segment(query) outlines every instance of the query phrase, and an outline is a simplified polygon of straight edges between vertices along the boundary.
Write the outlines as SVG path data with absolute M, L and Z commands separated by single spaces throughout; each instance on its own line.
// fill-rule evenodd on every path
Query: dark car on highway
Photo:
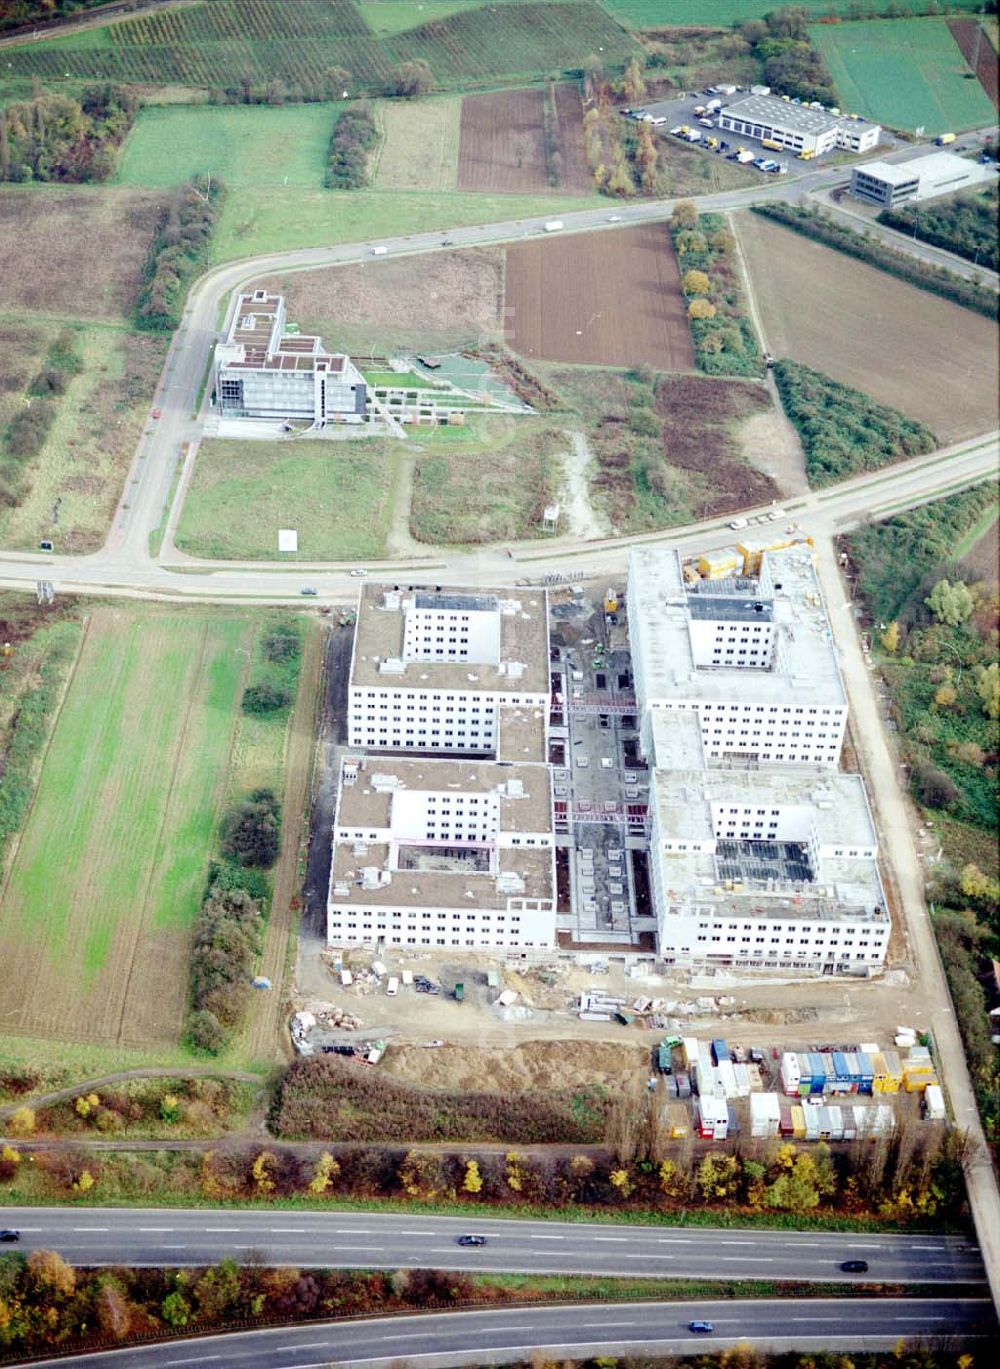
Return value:
M 487 1242 L 486 1236 L 471 1234 L 464 1234 L 457 1239 L 460 1246 L 473 1247 L 485 1246 Z
M 19 1242 L 20 1234 L 18 1230 L 12 1229 L 0 1229 L 0 1242 L 9 1243 Z
M 696 1320 L 689 1323 L 689 1331 L 696 1333 L 714 1333 L 714 1324 L 708 1321 L 700 1320 Z
M 849 1273 L 864 1273 L 868 1271 L 869 1265 L 867 1261 L 862 1259 L 851 1259 L 841 1263 L 840 1267 L 841 1271 Z

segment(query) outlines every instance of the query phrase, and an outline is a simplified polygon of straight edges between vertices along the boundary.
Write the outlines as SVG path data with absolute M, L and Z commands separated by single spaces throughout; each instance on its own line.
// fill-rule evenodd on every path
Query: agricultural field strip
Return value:
M 161 1039 L 178 1026 L 186 992 L 186 933 L 197 907 L 214 824 L 220 774 L 224 774 L 231 734 L 215 722 L 220 709 L 231 709 L 244 662 L 235 647 L 247 637 L 247 625 L 239 620 L 219 623 L 211 635 L 207 623 L 177 619 L 166 633 L 156 618 L 146 627 L 131 626 L 124 641 L 112 622 L 93 624 L 42 770 L 33 807 L 0 907 L 0 937 L 6 1002 L 15 1005 L 21 1022 L 41 1027 L 58 1011 L 64 1024 L 75 1016 L 74 1035 L 115 1040 L 145 1027 Z M 96 826 L 82 794 L 89 794 L 104 820 Z M 74 874 L 52 886 L 51 871 L 62 868 Z M 76 1005 L 71 1011 L 60 1001 L 71 988 Z M 119 745 L 130 734 L 135 745 Z M 156 946 L 160 953 L 141 963 Z

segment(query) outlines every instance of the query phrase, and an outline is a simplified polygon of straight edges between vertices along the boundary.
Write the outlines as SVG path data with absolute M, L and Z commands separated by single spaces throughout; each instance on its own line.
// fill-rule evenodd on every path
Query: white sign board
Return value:
M 280 529 L 278 532 L 278 548 L 279 552 L 290 552 L 295 553 L 298 549 L 298 539 L 297 530 L 291 529 Z

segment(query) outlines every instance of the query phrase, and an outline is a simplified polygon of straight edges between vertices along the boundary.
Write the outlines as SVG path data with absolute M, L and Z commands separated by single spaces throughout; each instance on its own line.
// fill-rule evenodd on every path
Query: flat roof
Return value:
M 389 857 L 389 846 L 368 844 L 360 855 L 349 842 L 335 845 L 330 891 L 330 907 L 371 906 L 429 908 L 464 908 L 505 911 L 510 897 L 551 900 L 555 898 L 554 851 L 553 847 L 500 849 L 497 873 L 424 871 L 407 870 L 393 872 L 390 882 L 380 887 L 364 888 L 360 882 L 364 868 L 387 869 Z M 523 887 L 511 894 L 501 888 L 497 875 L 519 876 Z M 347 893 L 336 893 L 336 885 L 347 886 Z
M 674 839 L 707 840 L 714 836 L 711 812 L 712 803 L 810 809 L 819 842 L 825 845 L 876 846 L 877 840 L 861 775 L 831 771 L 817 766 L 795 767 L 770 766 L 759 770 L 724 769 L 695 771 L 655 769 L 649 802 L 655 804 L 660 835 Z
M 696 605 L 703 602 L 705 591 L 690 592 L 684 583 L 679 552 L 670 549 L 645 546 L 631 549 L 629 572 L 629 627 L 639 647 L 633 653 L 637 693 L 644 704 L 654 700 L 690 700 L 725 703 L 733 702 L 846 706 L 846 696 L 809 546 L 764 552 L 761 582 L 740 579 L 745 603 L 770 602 L 776 638 L 772 669 L 694 666 L 689 629 Z
M 827 109 L 815 110 L 804 104 L 797 104 L 774 95 L 750 95 L 723 107 L 721 114 L 756 122 L 778 125 L 796 132 L 806 134 L 820 134 L 833 127 L 854 127 L 859 130 L 868 127 L 880 127 L 863 118 L 853 119 L 843 115 L 833 115 Z
M 543 708 L 527 708 L 519 706 L 508 706 L 499 710 L 497 761 L 520 763 L 543 763 L 547 762 L 545 728 L 545 718 Z
M 345 757 L 344 765 L 358 765 L 357 780 L 352 784 L 340 784 L 337 817 L 337 827 L 349 826 L 389 828 L 393 793 L 402 790 L 423 791 L 443 794 L 498 794 L 500 802 L 500 831 L 536 833 L 551 831 L 552 821 L 550 769 L 546 764 L 518 764 L 496 761 L 407 758 L 391 756 Z M 511 781 L 519 782 L 522 792 L 514 797 L 509 788 Z
M 352 687 L 444 691 L 549 694 L 549 641 L 546 591 L 535 588 L 499 588 L 488 591 L 451 589 L 445 592 L 426 585 L 390 585 L 366 582 L 360 591 L 350 683 Z M 450 607 L 467 603 L 473 608 L 495 602 L 500 616 L 500 664 L 457 660 L 403 661 L 405 610 L 410 601 L 417 607 Z M 401 668 L 383 672 L 379 667 L 386 661 L 398 662 Z M 510 665 L 523 667 L 513 672 L 505 668 Z
M 919 172 L 914 167 L 914 163 L 894 164 L 879 160 L 864 164 L 853 168 L 854 174 L 863 174 L 895 186 L 919 182 Z

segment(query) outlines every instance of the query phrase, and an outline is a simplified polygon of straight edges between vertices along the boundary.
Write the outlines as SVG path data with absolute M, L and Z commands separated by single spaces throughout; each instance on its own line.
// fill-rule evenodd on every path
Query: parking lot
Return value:
M 780 175 L 809 166 L 824 166 L 844 154 L 838 149 L 801 161 L 786 150 L 779 152 L 746 134 L 735 134 L 717 127 L 717 110 L 709 107 L 714 103 L 728 104 L 746 98 L 750 90 L 740 87 L 732 94 L 710 89 L 686 93 L 675 98 L 634 106 L 631 117 L 640 116 L 653 123 L 656 132 L 667 139 L 678 138 L 702 149 L 706 155 L 722 156 L 734 161 L 742 160 L 749 170 L 756 170 L 761 176 Z M 883 130 L 882 141 L 894 142 Z M 679 129 L 689 130 L 685 135 L 673 131 Z M 761 163 L 768 163 L 766 171 Z

